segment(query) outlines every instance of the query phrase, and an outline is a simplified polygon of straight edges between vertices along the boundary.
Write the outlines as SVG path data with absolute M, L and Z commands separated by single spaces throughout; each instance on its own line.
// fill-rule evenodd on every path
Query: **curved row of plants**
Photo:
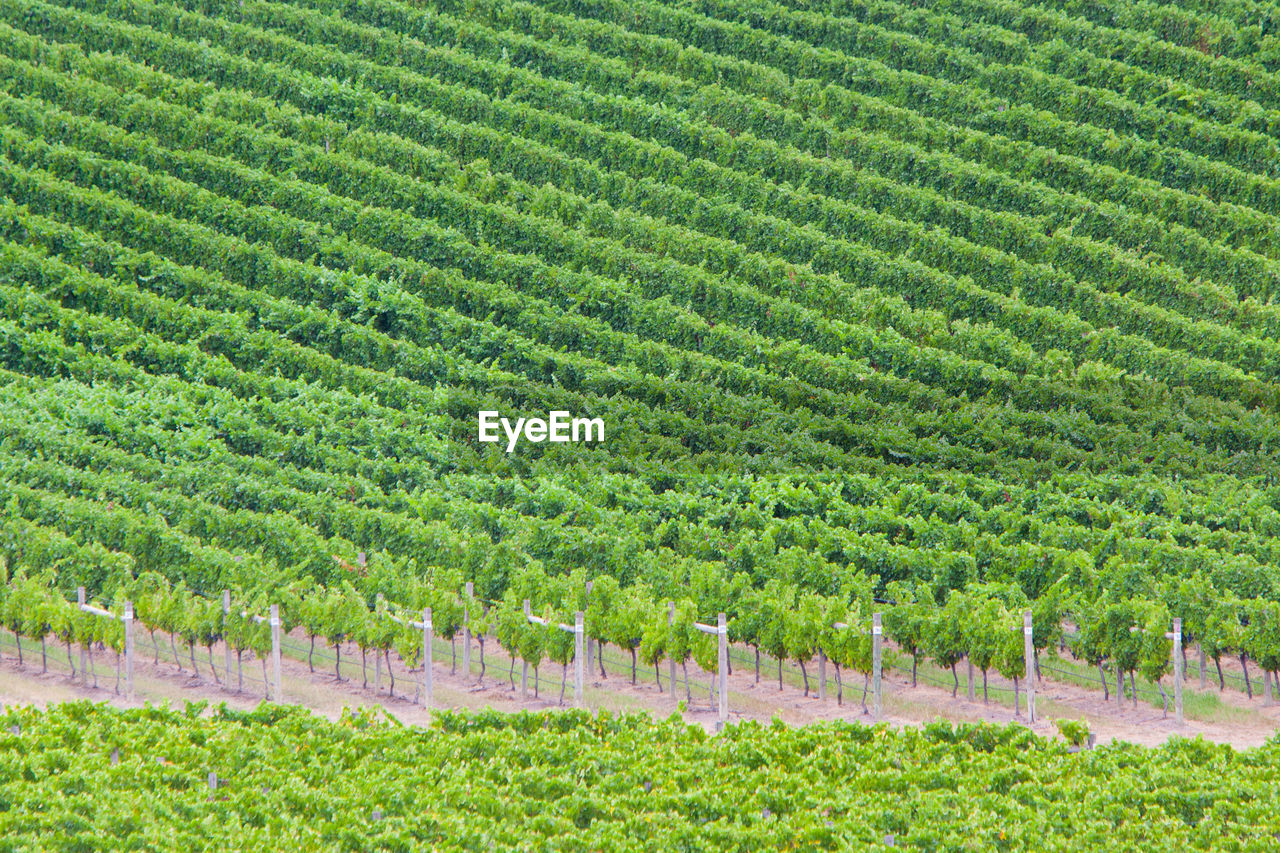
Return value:
M 636 549 L 647 558 L 654 547 L 676 546 L 685 554 L 745 568 L 768 564 L 781 552 L 810 555 L 792 570 L 816 585 L 852 564 L 864 570 L 894 564 L 897 577 L 1015 577 L 1037 589 L 1044 574 L 1083 549 L 1087 567 L 1112 560 L 1125 571 L 1180 572 L 1209 563 L 1215 576 L 1243 594 L 1262 595 L 1273 585 L 1266 564 L 1275 559 L 1265 534 L 1268 515 L 1263 501 L 1249 507 L 1249 527 L 1241 529 L 1239 514 L 1227 530 L 1222 520 L 1206 515 L 1198 526 L 1160 520 L 1165 493 L 1151 490 L 1143 515 L 1121 522 L 1112 507 L 1068 500 L 1042 519 L 1024 509 L 970 516 L 970 522 L 956 530 L 953 515 L 917 522 L 898 499 L 872 514 L 839 500 L 826 499 L 823 514 L 832 526 L 816 529 L 806 512 L 792 522 L 749 520 L 738 513 L 699 533 L 698 526 L 675 521 L 693 508 L 685 502 L 642 506 L 672 520 L 657 531 L 654 524 L 627 517 L 637 506 L 618 507 L 616 496 L 604 495 L 607 521 L 593 503 L 576 496 L 582 486 L 562 474 L 551 479 L 570 487 L 554 498 L 510 505 L 515 494 L 473 478 L 460 491 L 451 485 L 449 516 L 466 527 L 522 542 L 536 556 L 564 568 L 581 564 L 583 536 L 601 543 L 590 550 L 602 569 L 617 572 L 619 550 L 605 544 L 627 529 L 641 534 Z M 207 394 L 171 382 L 148 393 L 115 400 L 67 386 L 66 396 L 85 405 L 55 404 L 46 426 L 39 413 L 63 395 L 37 385 L 34 397 L 12 388 L 14 416 L 7 430 L 33 460 L 10 465 L 11 476 L 36 477 L 32 482 L 64 487 L 83 478 L 79 466 L 114 472 L 132 471 L 119 500 L 142 504 L 142 484 L 153 480 L 175 494 L 165 500 L 171 522 L 201 533 L 225 524 L 203 509 L 191 520 L 175 509 L 194 500 L 182 496 L 208 494 L 229 509 L 273 507 L 323 532 L 341 524 L 351 538 L 335 547 L 387 548 L 396 553 L 416 553 L 430 541 L 414 530 L 422 498 L 402 490 L 410 483 L 388 478 L 421 465 L 465 460 L 442 447 L 427 456 L 414 453 L 415 433 L 375 430 L 377 442 L 335 426 L 320 426 L 316 418 L 289 412 L 298 390 L 282 390 L 281 405 L 266 410 L 259 402 L 242 412 L 208 410 L 199 400 Z M 156 430 L 147 424 L 150 396 L 170 398 L 176 393 L 197 403 L 182 418 L 189 424 L 210 423 L 233 453 L 232 469 L 193 481 L 183 456 L 208 465 L 207 438 L 193 444 L 169 429 Z M 133 455 L 93 444 L 95 413 L 126 408 L 139 410 L 116 428 L 112 444 L 137 442 Z M 270 472 L 254 462 L 263 453 L 317 470 L 320 479 Z M 264 543 L 288 562 L 306 560 L 306 545 L 290 546 L 294 538 L 266 533 Z M 370 513 L 326 500 L 316 504 L 307 494 L 319 484 L 330 495 L 346 494 L 383 509 Z M 262 493 L 274 497 L 250 499 L 249 484 L 264 478 L 289 484 L 284 495 L 273 486 Z M 381 412 L 365 405 L 359 419 L 404 420 L 397 410 Z M 72 423 L 82 423 L 82 437 L 69 444 L 57 436 Z M 147 459 L 150 447 L 163 447 L 172 461 L 160 467 Z M 363 454 L 402 459 L 373 468 L 363 461 Z M 361 450 L 358 455 L 317 450 L 330 445 Z M 370 470 L 390 493 L 380 496 L 374 481 L 361 481 Z M 246 518 L 241 529 L 266 531 L 270 527 Z M 997 487 L 992 496 L 1009 504 L 1014 495 Z M 573 505 L 571 529 L 559 517 Z M 300 424 L 310 440 L 290 436 Z M 221 483 L 237 482 L 237 491 L 228 495 Z M 252 388 L 251 377 L 244 375 L 233 382 Z M 455 503 L 463 494 L 471 511 Z M 1098 518 L 1104 530 L 1089 532 Z M 196 362 L 197 375 L 208 370 Z M 1202 514 L 1214 503 L 1203 502 Z
M 1238 657 L 1250 697 L 1254 694 L 1247 663 L 1254 661 L 1271 680 L 1280 672 L 1280 601 L 1245 601 L 1221 595 L 1202 575 L 1172 579 L 1154 588 L 1152 598 L 1128 598 L 1097 586 L 1074 589 L 1063 578 L 1032 601 L 1014 584 L 972 584 L 940 596 L 926 584 L 888 584 L 889 603 L 873 601 L 874 577 L 854 578 L 837 595 L 823 596 L 776 579 L 757 589 L 740 577 L 727 586 L 695 587 L 667 603 L 647 583 L 623 587 L 611 576 L 576 573 L 551 577 L 533 568 L 514 574 L 503 596 L 494 602 L 465 596 L 458 569 L 434 571 L 426 581 L 335 558 L 350 576 L 325 588 L 306 578 L 234 588 L 231 611 L 224 612 L 221 597 L 201 595 L 155 571 L 113 577 L 105 596 L 117 617 L 130 600 L 141 629 L 150 631 L 158 662 L 160 645 L 154 632 L 168 633 L 175 662 L 183 664 L 176 643 L 180 638 L 197 673 L 196 648 L 205 651 L 215 680 L 214 646 L 226 642 L 239 657 L 250 651 L 264 663 L 270 647 L 269 627 L 252 617 L 278 604 L 285 633 L 299 627 L 310 640 L 308 660 L 313 670 L 317 638 L 334 648 L 336 674 L 341 678 L 341 645 L 351 643 L 360 650 L 366 685 L 368 654 L 383 657 L 393 680 L 392 650 L 410 671 L 421 665 L 422 633 L 409 625 L 429 606 L 436 635 L 455 646 L 451 666 L 457 671 L 456 639 L 465 625 L 479 644 L 483 679 L 485 641 L 491 637 L 511 659 L 511 684 L 516 662 L 560 665 L 562 680 L 574 653 L 572 636 L 555 627 L 582 610 L 589 641 L 613 645 L 630 654 L 633 685 L 640 665 L 652 666 L 661 690 L 663 662 L 680 664 L 691 700 L 690 659 L 705 673 L 717 673 L 716 640 L 692 627 L 695 621 L 713 621 L 716 608 L 729 614 L 730 641 L 754 648 L 758 682 L 762 653 L 777 660 L 780 689 L 784 660 L 799 665 L 808 694 L 810 666 L 820 651 L 835 667 L 839 702 L 843 700 L 843 671 L 862 675 L 864 691 L 872 670 L 871 613 L 883 613 L 886 635 L 911 662 L 913 684 L 919 662 L 926 659 L 953 673 L 953 696 L 959 688 L 958 664 L 967 661 L 982 673 L 984 702 L 989 671 L 1018 683 L 1025 675 L 1021 612 L 1032 611 L 1037 668 L 1041 651 L 1065 642 L 1063 620 L 1075 628 L 1069 644 L 1074 655 L 1097 669 L 1104 692 L 1109 689 L 1107 671 L 1129 676 L 1135 704 L 1139 674 L 1167 698 L 1163 681 L 1171 670 L 1170 612 L 1182 613 L 1184 642 L 1197 644 L 1216 667 L 1220 689 L 1225 688 L 1221 658 Z M 0 620 L 14 635 L 38 642 L 47 668 L 48 640 L 63 644 L 74 673 L 71 644 L 101 644 L 119 654 L 123 651 L 123 623 L 81 611 L 56 584 L 81 572 L 80 562 L 102 566 L 105 552 L 32 525 L 6 526 L 5 551 L 17 564 L 5 571 L 0 593 Z M 551 625 L 534 624 L 525 617 L 525 601 Z M 27 575 L 27 565 L 46 564 L 42 573 Z M 115 567 L 128 572 L 128 560 Z
M 179 53 L 181 58 L 175 57 L 173 68 L 180 71 L 209 62 L 204 52 L 193 51 L 181 42 L 153 31 L 134 28 L 126 39 L 147 43 L 149 51 L 157 52 L 157 62 L 171 53 Z M 457 97 L 443 96 L 433 90 L 439 86 L 425 79 L 415 79 L 411 91 L 404 88 L 404 72 L 397 68 L 378 72 L 379 86 L 391 87 L 386 91 L 395 93 L 394 101 L 422 101 L 447 105 Z M 1160 241 L 1170 238 L 1169 222 L 1152 219 L 1145 226 L 1140 227 L 1125 219 L 1122 227 L 1117 228 L 1113 213 L 1108 213 L 1097 220 L 1105 239 L 1123 238 L 1141 233 L 1143 242 Z M 270 82 L 265 90 L 274 93 L 283 91 L 286 96 L 304 105 L 310 101 L 323 112 L 331 112 L 336 105 L 329 102 L 341 92 L 341 86 L 335 90 L 332 82 L 315 91 L 310 86 L 284 85 Z M 315 67 L 322 76 L 328 74 L 332 63 L 331 51 L 324 52 L 329 58 L 327 64 L 316 59 L 314 66 L 305 53 L 288 47 L 288 41 L 278 36 L 260 44 L 254 42 L 252 48 L 256 53 L 266 49 L 284 50 L 279 59 L 292 63 L 294 74 L 302 70 L 296 67 L 300 62 L 306 67 Z M 233 54 L 226 54 L 207 70 L 212 79 L 224 81 L 242 75 L 246 60 Z M 1241 266 L 1241 257 L 1221 269 L 1225 273 L 1229 268 L 1230 274 L 1220 280 L 1238 283 L 1263 281 L 1271 274 L 1260 268 Z M 809 157 L 800 173 L 778 173 L 777 178 L 792 181 L 801 185 L 810 184 L 829 168 Z M 714 139 L 721 139 L 731 142 L 723 133 L 714 133 L 715 129 L 707 126 L 690 138 L 697 156 L 703 156 L 699 152 Z M 972 198 L 981 202 L 1006 195 L 1013 184 L 1000 188 L 982 185 L 971 185 Z M 66 36 L 73 41 L 88 39 L 99 28 L 95 22 L 91 27 L 87 21 L 77 19 L 78 23 L 67 30 Z M 1204 240 L 1185 239 L 1182 234 L 1170 244 L 1177 252 L 1185 252 L 1188 246 L 1201 245 L 1212 249 Z M 833 188 L 835 196 L 844 197 L 857 192 L 858 180 L 841 179 L 839 188 Z M 123 50 L 126 43 L 105 33 L 106 39 L 96 42 L 99 46 Z M 353 60 L 352 73 L 367 77 L 366 67 L 373 67 L 365 60 Z M 758 168 L 769 169 L 777 158 L 776 153 L 767 157 L 753 157 Z M 478 82 L 486 91 L 501 90 L 504 86 L 502 80 L 486 80 Z M 578 122 L 574 134 L 598 135 L 599 131 L 591 125 Z M 562 131 L 547 130 L 561 144 L 571 143 L 573 138 Z M 1072 216 L 1074 220 L 1072 228 L 1078 230 L 1083 224 L 1082 213 L 1089 217 L 1094 215 L 1078 209 Z M 547 106 L 554 114 L 557 107 L 563 109 L 563 102 L 574 103 L 573 99 L 558 98 L 550 101 Z M 961 161 L 957 160 L 939 173 L 950 177 L 956 175 Z M 393 115 L 402 109 L 399 104 L 389 102 L 381 107 L 384 113 Z M 219 41 L 230 40 L 232 44 L 239 30 L 216 33 Z M 126 26 L 113 21 L 109 23 L 104 19 L 101 26 L 108 32 Z M 537 131 L 526 122 L 517 131 L 525 135 Z M 656 160 L 650 155 L 647 168 L 652 169 L 661 164 L 662 157 Z M 465 107 L 470 110 L 478 109 L 479 105 L 472 97 Z M 889 148 L 879 150 L 891 152 L 902 147 L 896 142 Z M 770 145 L 763 140 L 755 139 L 751 145 Z M 652 122 L 640 120 L 636 127 L 646 127 Z M 369 44 L 369 36 L 360 38 L 361 45 Z M 324 101 L 323 107 L 316 101 L 322 92 Z M 462 72 L 453 68 L 452 76 L 457 77 Z M 446 60 L 457 51 L 444 53 Z M 917 166 L 909 166 L 910 170 L 919 172 Z M 206 37 L 214 38 L 216 34 L 209 32 Z M 1018 158 L 1025 161 L 1025 152 Z M 261 76 L 262 70 L 252 72 Z M 964 183 L 972 184 L 966 176 Z M 367 98 L 370 93 L 365 92 L 362 97 Z
M 637 715 L 445 713 L 435 715 L 428 731 L 404 726 L 375 712 L 346 712 L 335 722 L 296 708 L 265 706 L 246 713 L 198 702 L 179 709 L 156 707 L 119 710 L 78 701 L 47 708 L 9 708 L 0 719 L 0 796 L 12 806 L 0 814 L 0 831 L 17 846 L 42 846 L 52 836 L 89 848 L 108 834 L 122 845 L 165 850 L 270 847 L 284 837 L 301 849 L 357 847 L 368 850 L 469 850 L 477 836 L 501 848 L 556 846 L 622 848 L 643 837 L 656 849 L 708 846 L 727 851 L 782 849 L 840 850 L 893 844 L 914 848 L 951 848 L 972 844 L 994 848 L 1144 847 L 1156 838 L 1172 849 L 1212 849 L 1223 834 L 1249 847 L 1265 847 L 1280 828 L 1274 814 L 1276 745 L 1241 751 L 1180 737 L 1154 750 L 1118 744 L 1079 752 L 1019 727 L 935 723 L 918 730 L 835 722 L 799 728 L 744 721 L 712 737 L 701 726 Z

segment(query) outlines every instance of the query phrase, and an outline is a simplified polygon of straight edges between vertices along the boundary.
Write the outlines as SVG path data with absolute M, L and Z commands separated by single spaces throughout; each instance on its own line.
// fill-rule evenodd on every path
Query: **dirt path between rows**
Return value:
M 246 656 L 241 666 L 243 685 L 215 683 L 207 649 L 196 648 L 198 678 L 192 674 L 189 649 L 178 642 L 180 670 L 167 637 L 159 635 L 159 664 L 149 634 L 139 633 L 132 701 L 116 693 L 115 653 L 96 651 L 92 657 L 98 688 L 86 687 L 70 670 L 79 665 L 79 651 L 48 645 L 46 673 L 41 672 L 40 644 L 23 641 L 24 665 L 18 665 L 13 635 L 0 635 L 0 704 L 37 706 L 77 699 L 101 700 L 120 707 L 205 700 L 242 709 L 254 708 L 265 696 L 262 663 Z M 1176 734 L 1244 747 L 1258 746 L 1280 730 L 1280 706 L 1231 688 L 1220 694 L 1212 678 L 1208 691 L 1200 692 L 1194 666 L 1187 690 L 1188 717 L 1182 728 L 1149 701 L 1104 702 L 1098 681 L 1084 686 L 1046 671 L 1036 690 L 1038 718 L 1032 729 L 1045 736 L 1055 735 L 1054 718 L 1086 720 L 1100 743 L 1118 740 L 1153 746 Z M 281 682 L 285 699 L 335 720 L 345 708 L 380 706 L 402 723 L 426 725 L 430 713 L 415 701 L 418 680 L 393 653 L 394 697 L 384 663 L 380 690 L 375 690 L 375 668 L 371 654 L 364 676 L 357 647 L 344 646 L 341 653 L 341 682 L 335 677 L 333 648 L 317 643 L 313 671 L 307 662 L 308 640 L 299 630 L 285 640 Z M 875 721 L 862 708 L 863 676 L 845 674 L 844 704 L 837 704 L 835 669 L 829 667 L 826 699 L 817 699 L 816 666 L 808 667 L 812 688 L 805 696 L 799 667 L 784 665 L 780 691 L 776 661 L 765 662 L 757 683 L 751 653 L 736 648 L 729 686 L 730 720 L 781 720 L 793 725 L 828 719 Z M 539 669 L 536 699 L 531 670 L 529 698 L 521 699 L 519 663 L 514 667 L 514 690 L 509 658 L 490 640 L 485 647 L 484 678 L 480 677 L 479 646 L 472 646 L 472 677 L 462 676 L 460 648 L 454 672 L 449 643 L 438 643 L 435 653 L 434 697 L 437 708 L 518 711 L 572 706 L 572 666 L 561 706 L 561 666 L 544 663 Z M 610 647 L 605 654 L 605 678 L 595 664 L 584 685 L 584 704 L 591 709 L 649 713 L 663 717 L 680 712 L 686 720 L 713 728 L 717 719 L 710 697 L 711 676 L 690 665 L 689 702 L 682 672 L 678 670 L 677 696 L 670 693 L 668 664 L 660 666 L 663 691 L 657 689 L 653 668 L 638 668 L 636 685 L 631 684 L 630 655 Z M 908 661 L 905 669 L 888 670 L 884 677 L 883 720 L 893 726 L 917 725 L 937 719 L 1026 723 L 1022 713 L 1014 717 L 1011 685 L 992 675 L 989 680 L 990 703 L 983 703 L 980 675 L 973 700 L 967 699 L 963 666 L 956 698 L 952 698 L 952 673 L 921 666 L 919 685 L 912 687 Z M 225 682 L 224 651 L 219 645 L 212 654 L 219 678 Z

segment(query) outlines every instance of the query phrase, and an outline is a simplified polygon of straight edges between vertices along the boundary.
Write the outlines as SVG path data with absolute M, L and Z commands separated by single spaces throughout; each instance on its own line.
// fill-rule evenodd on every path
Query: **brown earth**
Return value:
M 204 700 L 242 709 L 255 707 L 264 697 L 262 661 L 244 658 L 242 688 L 215 682 L 206 649 L 196 648 L 197 678 L 192 675 L 189 650 L 179 642 L 180 671 L 167 638 L 160 634 L 159 664 L 149 634 L 139 632 L 132 701 L 116 693 L 115 653 L 98 650 L 92 656 L 98 687 L 86 686 L 70 670 L 79 665 L 79 649 L 73 647 L 70 663 L 65 649 L 49 644 L 44 674 L 38 642 L 23 641 L 24 664 L 19 667 L 12 635 L 0 637 L 0 704 L 38 706 L 75 699 L 101 700 L 120 707 Z M 1054 718 L 1086 720 L 1101 744 L 1115 739 L 1153 746 L 1174 735 L 1197 736 L 1242 748 L 1261 744 L 1280 728 L 1280 708 L 1256 694 L 1252 700 L 1231 686 L 1217 697 L 1216 680 L 1210 676 L 1208 691 L 1200 692 L 1193 658 L 1187 687 L 1187 720 L 1181 728 L 1160 707 L 1147 701 L 1104 702 L 1096 676 L 1086 687 L 1056 673 L 1071 662 L 1045 660 L 1044 678 L 1036 686 L 1038 720 L 1031 728 L 1042 735 L 1055 735 Z M 427 724 L 429 713 L 415 701 L 417 673 L 409 673 L 393 653 L 396 695 L 389 694 L 390 679 L 384 670 L 380 690 L 376 690 L 372 654 L 367 667 L 367 688 L 356 647 L 343 646 L 340 683 L 334 676 L 333 649 L 317 642 L 314 673 L 307 662 L 308 639 L 298 630 L 286 640 L 281 670 L 284 699 L 334 719 L 346 708 L 379 706 L 406 724 Z M 757 684 L 751 652 L 735 648 L 729 687 L 730 720 L 781 720 L 793 725 L 828 719 L 874 721 L 861 707 L 863 676 L 855 674 L 845 679 L 844 704 L 837 704 L 834 666 L 828 669 L 827 698 L 817 699 L 816 664 L 807 666 L 813 689 L 805 696 L 799 666 L 785 665 L 780 691 L 776 661 L 766 661 Z M 510 660 L 492 640 L 485 644 L 485 676 L 480 680 L 479 648 L 473 645 L 471 678 L 451 669 L 450 644 L 438 641 L 435 653 L 434 692 L 436 708 L 534 710 L 572 706 L 572 666 L 561 706 L 561 666 L 545 662 L 538 670 L 538 698 L 534 698 L 532 669 L 528 699 L 521 699 L 519 663 L 515 668 L 512 689 Z M 884 674 L 884 721 L 891 725 L 918 725 L 935 719 L 1025 723 L 1024 711 L 1014 716 L 1011 684 L 992 674 L 989 680 L 990 702 L 983 703 L 980 673 L 973 701 L 966 697 L 965 668 L 960 666 L 957 698 L 951 697 L 952 675 L 922 664 L 918 686 L 912 687 L 909 660 Z M 687 700 L 683 672 L 678 672 L 678 696 L 671 696 L 667 662 L 660 667 L 664 692 L 657 689 L 652 668 L 640 667 L 632 686 L 629 652 L 607 647 L 604 678 L 597 667 L 586 679 L 583 703 L 589 708 L 663 716 L 682 712 L 685 719 L 713 728 L 717 718 L 710 702 L 710 675 L 689 664 L 691 702 Z M 223 681 L 224 649 L 215 646 L 213 658 Z M 1224 661 L 1224 670 L 1239 678 L 1239 663 Z

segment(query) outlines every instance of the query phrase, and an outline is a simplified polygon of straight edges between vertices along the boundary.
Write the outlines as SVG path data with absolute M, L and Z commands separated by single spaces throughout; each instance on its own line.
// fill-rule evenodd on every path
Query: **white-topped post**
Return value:
M 590 640 L 590 638 L 586 638 L 586 669 L 588 676 L 593 671 L 594 645 Z M 589 597 L 593 587 L 593 580 L 587 580 L 584 585 L 586 597 Z
M 1173 658 L 1176 722 L 1181 727 L 1184 723 L 1183 708 L 1183 677 L 1184 679 L 1182 652 L 1182 621 L 1180 617 L 1174 617 L 1172 636 L 1173 642 L 1171 651 Z
M 375 648 L 375 693 L 380 693 L 381 687 L 382 663 L 381 656 Z M 378 612 L 378 605 L 383 601 L 383 597 L 382 593 L 377 593 L 375 607 L 375 619 Z
M 718 616 L 718 652 L 719 684 L 719 703 L 718 712 L 719 722 L 722 728 L 728 716 L 727 697 L 727 681 L 728 659 L 727 634 L 727 621 L 725 612 L 720 612 Z
M 1023 627 L 1024 639 L 1024 660 L 1027 702 L 1028 723 L 1034 723 L 1036 719 L 1035 715 L 1034 672 L 1034 650 L 1032 612 L 1028 609 L 1024 614 L 1024 623 Z
M 880 612 L 875 612 L 873 616 L 872 634 L 873 644 L 873 675 L 874 697 L 874 714 L 877 719 L 882 715 L 882 621 Z
M 231 638 L 229 637 L 230 593 L 229 589 L 224 589 L 222 593 L 223 628 L 225 652 L 225 671 L 226 675 L 225 686 L 230 689 L 233 659 Z
M 423 653 L 422 690 L 425 705 L 429 709 L 433 707 L 433 628 L 431 608 L 425 608 L 423 612 Z
M 668 653 L 669 665 L 669 677 L 671 692 L 673 698 L 677 697 L 676 686 L 676 663 L 673 656 Z M 668 602 L 668 622 L 669 628 L 674 625 L 675 615 L 675 606 L 673 602 Z
M 272 641 L 273 701 L 278 703 L 283 701 L 282 692 L 281 649 L 281 623 L 277 604 L 271 604 L 270 609 L 270 622 Z
M 89 684 L 88 667 L 88 648 L 86 643 L 80 643 L 80 650 L 81 675 L 83 683 L 87 686 Z M 86 594 L 85 587 L 81 586 L 77 588 L 78 606 L 78 611 L 83 612 L 86 602 Z
M 473 582 L 467 581 L 465 587 L 465 594 L 463 624 L 463 663 L 464 679 L 469 679 L 471 671 L 470 663 L 471 649 L 471 633 L 469 621 L 471 603 L 474 592 Z
M 574 632 L 575 652 L 574 658 L 575 668 L 575 707 L 579 708 L 583 707 L 584 657 L 584 615 L 583 611 L 576 611 L 575 616 Z
M 818 697 L 820 701 L 825 701 L 826 697 L 826 655 L 822 648 L 818 648 Z
M 126 697 L 132 699 L 134 695 L 133 679 L 134 663 L 134 639 L 133 635 L 134 619 L 134 611 L 132 602 L 126 601 L 124 605 L 124 613 L 122 617 L 124 632 L 126 691 Z
M 529 668 L 528 661 L 522 658 L 521 693 L 522 700 L 527 700 L 528 696 L 528 672 Z M 523 611 L 527 619 L 530 619 L 531 610 L 530 599 L 523 599 Z

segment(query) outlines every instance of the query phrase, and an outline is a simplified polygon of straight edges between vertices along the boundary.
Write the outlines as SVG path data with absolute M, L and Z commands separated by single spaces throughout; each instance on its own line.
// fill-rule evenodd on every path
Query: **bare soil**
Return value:
M 196 648 L 197 677 L 192 671 L 189 650 L 178 641 L 179 669 L 167 637 L 159 634 L 159 664 L 149 634 L 138 633 L 132 700 L 117 692 L 115 653 L 99 650 L 91 655 L 98 687 L 88 686 L 70 671 L 79 665 L 79 650 L 73 646 L 70 663 L 65 648 L 48 645 L 47 671 L 43 673 L 39 643 L 23 641 L 24 663 L 19 666 L 12 634 L 0 638 L 0 704 L 37 706 L 77 699 L 101 700 L 120 707 L 205 700 L 242 709 L 253 708 L 265 698 L 262 662 L 246 655 L 241 663 L 242 683 L 233 667 L 231 685 L 225 684 L 223 647 L 215 646 L 213 656 L 219 681 L 215 681 L 207 649 Z M 1241 748 L 1260 745 L 1280 728 L 1280 707 L 1259 695 L 1250 701 L 1240 688 L 1239 662 L 1224 662 L 1238 677 L 1220 696 L 1221 707 L 1200 720 L 1189 714 L 1183 727 L 1176 726 L 1171 708 L 1167 717 L 1146 701 L 1104 702 L 1099 684 L 1080 686 L 1046 671 L 1036 690 L 1038 720 L 1030 728 L 1043 735 L 1055 735 L 1054 718 L 1086 720 L 1100 744 L 1115 740 L 1155 746 L 1173 736 L 1199 737 Z M 362 674 L 360 650 L 348 644 L 341 649 L 341 682 L 335 677 L 333 649 L 317 640 L 313 671 L 307 662 L 308 638 L 299 630 L 285 640 L 281 679 L 285 700 L 335 720 L 345 708 L 380 707 L 403 723 L 426 725 L 430 714 L 416 699 L 418 680 L 393 653 L 394 696 L 385 662 L 378 690 L 372 653 Z M 817 664 L 807 667 L 812 689 L 805 696 L 799 667 L 785 664 L 780 690 L 776 660 L 765 660 L 757 683 L 752 652 L 735 648 L 729 687 L 730 720 L 779 720 L 796 725 L 831 719 L 875 722 L 862 708 L 863 676 L 845 672 L 843 704 L 838 704 L 834 667 L 828 667 L 826 699 L 817 698 Z M 514 689 L 510 660 L 492 639 L 485 644 L 485 675 L 480 679 L 479 647 L 473 644 L 471 675 L 463 675 L 460 638 L 454 667 L 448 642 L 437 642 L 433 682 L 435 707 L 452 709 L 541 710 L 573 705 L 573 667 L 569 667 L 561 704 L 561 666 L 545 662 L 537 671 L 537 698 L 532 669 L 527 699 L 521 696 L 519 663 L 514 668 Z M 953 699 L 951 673 L 921 666 L 919 685 L 912 687 L 908 659 L 905 667 L 884 672 L 882 721 L 894 727 L 938 720 L 1026 724 L 1025 707 L 1014 715 L 1011 684 L 992 674 L 989 678 L 990 702 L 983 702 L 980 674 L 972 701 L 967 698 L 965 668 L 960 666 L 958 695 Z M 679 667 L 676 696 L 670 692 L 669 663 L 660 665 L 662 691 L 658 689 L 653 668 L 638 667 L 636 685 L 632 684 L 629 652 L 607 647 L 603 678 L 597 662 L 584 681 L 584 705 L 591 709 L 672 715 L 713 728 L 717 720 L 710 692 L 711 676 L 690 663 L 688 688 Z M 1200 684 L 1193 658 L 1186 686 L 1189 701 Z M 1207 693 L 1218 693 L 1216 679 L 1210 676 Z

